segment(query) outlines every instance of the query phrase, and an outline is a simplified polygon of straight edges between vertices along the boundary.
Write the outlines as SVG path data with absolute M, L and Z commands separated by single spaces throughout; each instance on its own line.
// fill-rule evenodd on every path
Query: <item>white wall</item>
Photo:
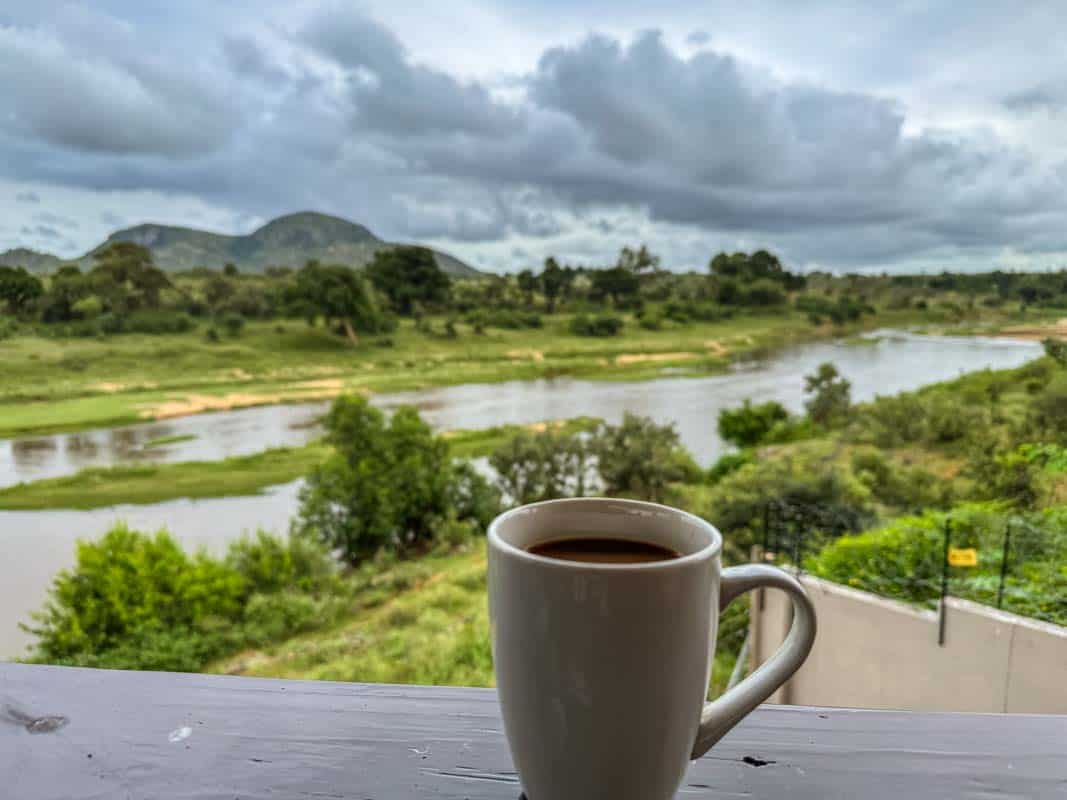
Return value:
M 895 709 L 1032 713 L 1067 713 L 1067 628 L 1046 624 L 953 597 L 947 600 L 945 645 L 938 646 L 938 613 L 804 575 L 802 579 L 815 604 L 819 630 L 810 658 L 784 689 L 770 701 L 810 705 Z M 759 664 L 783 641 L 791 616 L 788 599 L 780 592 L 764 591 L 762 612 L 758 596 L 753 600 L 753 662 Z

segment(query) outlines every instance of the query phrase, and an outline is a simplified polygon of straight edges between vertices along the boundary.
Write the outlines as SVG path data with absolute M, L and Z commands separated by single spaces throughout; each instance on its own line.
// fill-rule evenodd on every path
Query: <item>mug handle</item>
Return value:
M 805 660 L 813 645 L 816 632 L 816 621 L 814 608 L 806 591 L 798 581 L 783 570 L 765 565 L 751 564 L 724 569 L 722 573 L 719 604 L 720 612 L 735 598 L 755 588 L 764 587 L 781 589 L 789 595 L 793 606 L 793 621 L 786 640 L 773 656 L 737 685 L 716 699 L 704 705 L 691 759 L 696 759 L 703 755 L 731 729 L 790 678 Z

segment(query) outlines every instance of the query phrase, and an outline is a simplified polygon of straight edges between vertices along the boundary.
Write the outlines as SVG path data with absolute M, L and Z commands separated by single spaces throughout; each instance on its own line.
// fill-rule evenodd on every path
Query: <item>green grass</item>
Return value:
M 407 319 L 391 337 L 394 346 L 383 347 L 367 336 L 355 347 L 329 332 L 294 321 L 249 323 L 239 339 L 210 344 L 200 332 L 155 336 L 132 334 L 99 339 L 56 339 L 21 335 L 0 342 L 0 437 L 108 426 L 214 408 L 307 400 L 332 396 L 343 391 L 390 392 L 453 384 L 544 378 L 563 374 L 595 379 L 634 380 L 715 373 L 745 354 L 848 331 L 813 327 L 804 316 L 790 311 L 740 316 L 730 320 L 645 331 L 630 320 L 623 334 L 609 339 L 575 337 L 566 330 L 570 315 L 546 317 L 543 329 L 507 331 L 492 329 L 480 336 L 461 323 L 457 339 L 417 331 Z M 902 324 L 914 317 L 901 313 L 866 320 L 864 326 Z M 439 333 L 442 319 L 431 321 Z
M 270 486 L 288 482 L 304 476 L 330 454 L 330 447 L 322 442 L 314 442 L 301 447 L 271 449 L 257 454 L 214 461 L 199 461 L 164 464 L 127 465 L 105 468 L 88 468 L 73 475 L 18 484 L 0 490 L 0 510 L 91 509 L 124 504 L 151 504 L 174 499 L 256 494 Z M 474 458 L 488 455 L 510 437 L 525 429 L 538 429 L 550 424 L 567 433 L 592 430 L 601 422 L 597 418 L 579 417 L 569 420 L 536 423 L 528 426 L 504 425 L 482 430 L 457 430 L 446 433 L 453 456 L 460 458 Z M 155 440 L 155 445 L 194 438 L 188 435 Z
M 194 434 L 187 434 L 183 435 L 175 435 L 156 438 L 148 441 L 144 443 L 143 448 L 148 449 L 156 448 L 172 444 L 195 440 L 198 436 Z
M 274 643 L 262 649 L 246 651 L 206 667 L 206 672 L 320 680 L 474 686 L 494 686 L 486 594 L 486 553 L 483 539 L 453 553 L 428 555 L 414 560 L 370 564 L 352 575 L 354 604 L 345 619 L 336 626 Z M 710 693 L 717 694 L 723 689 L 734 661 L 731 653 L 722 653 L 716 660 Z
M 186 497 L 214 497 L 257 494 L 268 486 L 289 482 L 305 474 L 326 457 L 329 447 L 320 443 L 313 443 L 300 448 L 279 448 L 248 456 L 228 458 L 223 460 L 122 466 L 82 470 L 74 475 L 19 484 L 0 490 L 0 510 L 89 509 L 124 504 L 146 504 Z
M 474 458 L 488 455 L 518 433 L 524 430 L 536 431 L 550 426 L 562 433 L 569 435 L 575 433 L 593 431 L 603 420 L 593 417 L 583 416 L 564 420 L 536 423 L 529 425 L 502 425 L 484 429 L 460 429 L 448 432 L 445 435 L 449 442 L 452 454 L 458 458 Z

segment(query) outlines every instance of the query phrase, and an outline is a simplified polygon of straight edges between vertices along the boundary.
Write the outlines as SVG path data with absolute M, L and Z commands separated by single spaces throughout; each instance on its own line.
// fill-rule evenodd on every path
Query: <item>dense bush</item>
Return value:
M 951 520 L 951 546 L 972 547 L 978 550 L 978 567 L 953 570 L 950 575 L 949 591 L 953 595 L 991 604 L 996 599 L 1007 524 L 1013 525 L 1004 598 L 1004 609 L 1061 624 L 1067 624 L 1067 574 L 1061 566 L 1067 558 L 1067 507 L 1059 506 L 1030 515 L 1009 515 L 992 505 L 971 505 L 960 506 L 949 512 L 932 512 L 898 519 L 879 529 L 838 539 L 807 560 L 804 568 L 823 578 L 898 599 L 932 605 L 940 595 L 946 520 Z
M 330 555 L 309 541 L 292 538 L 286 541 L 261 533 L 254 539 L 235 542 L 225 560 L 217 560 L 202 552 L 188 556 L 165 531 L 149 536 L 119 524 L 96 542 L 78 542 L 75 568 L 62 571 L 53 581 L 45 608 L 35 616 L 36 625 L 30 628 L 38 637 L 34 659 L 50 663 L 141 669 L 197 670 L 209 660 L 264 638 L 263 625 L 269 625 L 269 635 L 288 635 L 328 621 L 331 604 L 327 597 L 336 580 Z M 295 606 L 304 609 L 303 613 L 282 612 Z
M 322 465 L 313 470 L 301 492 L 299 513 L 293 529 L 316 537 L 340 553 L 352 565 L 382 549 L 400 552 L 432 543 L 438 526 L 461 511 L 485 518 L 486 489 L 473 486 L 481 479 L 468 472 L 457 472 L 450 455 L 447 440 L 434 434 L 412 406 L 398 408 L 390 419 L 360 396 L 342 396 L 336 400 L 325 418 L 326 438 L 336 452 Z M 453 503 L 463 491 L 473 498 L 460 510 Z M 459 480 L 468 488 L 456 487 Z
M 608 337 L 614 336 L 621 332 L 624 324 L 621 318 L 609 315 L 599 315 L 593 316 L 585 314 L 579 314 L 572 318 L 569 325 L 570 332 L 575 336 Z
M 507 309 L 477 309 L 465 315 L 465 320 L 477 333 L 491 327 L 501 329 L 514 330 L 543 327 L 543 321 L 540 315 L 534 312 L 524 312 Z
M 688 454 L 681 447 L 678 434 L 673 424 L 660 425 L 650 419 L 626 412 L 621 425 L 601 425 L 591 438 L 591 447 L 597 458 L 597 468 L 606 493 L 610 495 L 620 495 L 657 502 L 663 502 L 668 487 L 671 483 L 684 480 L 699 481 L 699 470 Z
M 749 447 L 762 443 L 775 426 L 788 420 L 789 415 L 784 406 L 774 400 L 755 405 L 747 398 L 740 407 L 720 410 L 718 421 L 718 433 L 724 440 L 738 447 Z
M 747 558 L 749 546 L 762 534 L 764 515 L 769 505 L 789 510 L 791 525 L 811 535 L 813 542 L 822 536 L 833 536 L 848 531 L 863 530 L 875 517 L 875 503 L 869 488 L 848 469 L 833 463 L 830 451 L 821 445 L 808 446 L 767 459 L 744 464 L 724 475 L 708 490 L 701 513 L 730 534 L 727 543 L 732 559 Z
M 523 431 L 512 437 L 490 455 L 489 462 L 497 474 L 498 485 L 508 500 L 515 505 L 567 497 L 582 496 L 597 486 L 592 468 L 590 447 L 581 435 L 565 434 L 550 427 L 542 431 Z

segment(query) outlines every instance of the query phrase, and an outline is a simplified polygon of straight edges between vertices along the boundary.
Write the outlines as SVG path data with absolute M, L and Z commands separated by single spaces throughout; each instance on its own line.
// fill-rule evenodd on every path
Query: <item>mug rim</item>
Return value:
M 597 571 L 666 570 L 713 558 L 721 553 L 723 542 L 722 535 L 714 525 L 697 515 L 667 505 L 638 500 L 604 497 L 577 497 L 542 501 L 521 505 L 503 512 L 493 519 L 487 530 L 487 538 L 491 546 L 508 555 L 531 563 L 566 569 L 577 569 Z M 708 544 L 696 551 L 679 557 L 661 561 L 634 563 L 573 562 L 535 554 L 512 544 L 501 536 L 499 528 L 511 518 L 532 508 L 565 505 L 607 505 L 624 506 L 647 512 L 666 512 L 686 518 L 707 533 L 710 540 Z

